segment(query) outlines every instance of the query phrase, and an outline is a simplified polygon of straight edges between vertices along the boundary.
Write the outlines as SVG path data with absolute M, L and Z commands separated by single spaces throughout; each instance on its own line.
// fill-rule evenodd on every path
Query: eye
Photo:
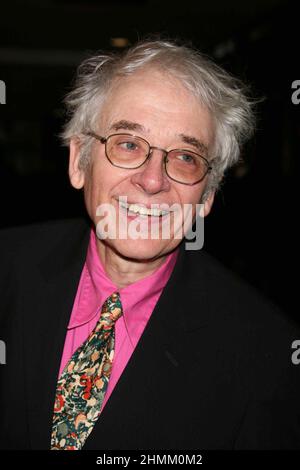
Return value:
M 134 142 L 130 141 L 125 141 L 127 142 L 121 142 L 118 144 L 121 149 L 123 150 L 130 151 L 134 151 L 138 149 L 138 145 Z
M 177 155 L 177 158 L 183 162 L 188 164 L 192 164 L 195 163 L 195 157 L 193 155 L 186 153 L 182 153 Z

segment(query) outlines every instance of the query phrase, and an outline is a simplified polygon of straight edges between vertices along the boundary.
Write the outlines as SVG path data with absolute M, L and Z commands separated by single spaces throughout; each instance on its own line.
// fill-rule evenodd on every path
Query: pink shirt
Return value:
M 139 340 L 161 294 L 171 274 L 177 260 L 178 249 L 168 255 L 162 266 L 152 274 L 119 290 L 108 277 L 105 272 L 98 253 L 95 231 L 92 229 L 85 264 L 83 268 L 68 327 L 59 373 L 60 376 L 66 364 L 77 349 L 88 337 L 99 319 L 101 308 L 106 299 L 116 290 L 120 293 L 123 310 L 123 314 L 115 324 L 115 353 L 111 375 L 102 407 L 102 411 L 132 354 Z

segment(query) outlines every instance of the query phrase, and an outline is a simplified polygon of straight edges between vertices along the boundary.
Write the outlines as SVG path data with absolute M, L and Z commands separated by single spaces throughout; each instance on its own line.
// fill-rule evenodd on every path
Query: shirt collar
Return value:
M 142 323 L 146 323 L 148 318 L 145 318 L 143 306 L 147 305 L 152 311 L 154 308 L 159 296 L 168 280 L 176 263 L 179 247 L 169 254 L 163 264 L 155 271 L 150 275 L 131 284 L 123 288 L 119 289 L 117 287 L 106 274 L 98 253 L 96 236 L 94 226 L 90 234 L 90 239 L 86 259 L 82 273 L 77 294 L 68 328 L 71 329 L 78 327 L 92 320 L 101 311 L 101 307 L 105 301 L 113 292 L 118 291 L 120 294 L 123 310 L 124 319 L 129 333 L 133 331 L 136 325 Z

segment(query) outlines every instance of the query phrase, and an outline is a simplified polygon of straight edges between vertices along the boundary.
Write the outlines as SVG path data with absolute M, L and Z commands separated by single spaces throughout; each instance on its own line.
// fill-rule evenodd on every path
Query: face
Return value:
M 70 146 L 70 155 L 69 174 L 72 186 L 79 189 L 83 187 L 87 211 L 97 227 L 101 217 L 95 213 L 101 204 L 111 204 L 115 210 L 117 227 L 126 227 L 126 237 L 120 238 L 118 229 L 116 239 L 97 240 L 99 244 L 103 244 L 121 256 L 136 260 L 153 260 L 165 255 L 176 247 L 181 241 L 178 237 L 174 238 L 175 230 L 175 211 L 164 217 L 169 217 L 170 234 L 167 238 L 160 235 L 164 218 L 138 215 L 132 215 L 125 209 L 119 208 L 119 197 L 127 197 L 127 203 L 138 204 L 144 207 L 150 207 L 154 204 L 158 207 L 183 207 L 188 203 L 192 208 L 192 219 L 196 214 L 196 204 L 199 204 L 207 182 L 207 176 L 200 183 L 190 186 L 172 180 L 166 175 L 164 167 L 164 155 L 161 150 L 155 149 L 145 164 L 135 169 L 124 169 L 113 166 L 105 156 L 105 145 L 94 139 L 90 167 L 84 171 L 79 168 L 80 143 L 74 138 Z M 199 153 L 199 149 L 195 147 L 196 140 L 209 150 L 213 144 L 214 128 L 212 116 L 181 84 L 154 70 L 136 74 L 117 83 L 102 108 L 97 134 L 106 137 L 115 133 L 130 133 L 144 138 L 152 146 L 167 150 L 183 148 Z M 129 228 L 131 223 L 144 235 L 138 239 L 130 238 Z M 214 196 L 212 192 L 204 203 L 204 216 L 210 212 Z M 159 232 L 159 237 L 151 238 L 151 223 L 154 231 Z

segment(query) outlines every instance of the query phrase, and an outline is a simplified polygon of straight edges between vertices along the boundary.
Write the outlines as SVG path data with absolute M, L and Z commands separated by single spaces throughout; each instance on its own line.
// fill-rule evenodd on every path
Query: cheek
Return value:
M 90 215 L 94 212 L 99 202 L 99 195 L 101 192 L 101 180 L 97 176 L 94 168 L 89 168 L 86 174 L 84 189 L 84 198 L 86 207 Z
M 201 202 L 201 198 L 204 191 L 204 186 L 201 185 L 200 189 L 199 186 L 196 188 L 190 187 L 184 188 L 181 190 L 180 199 L 182 204 L 191 204 L 194 206 L 200 203 Z
M 189 190 L 185 191 L 181 198 L 181 204 L 183 205 L 184 209 L 184 213 L 189 214 L 191 209 L 192 210 L 191 215 L 192 213 L 193 220 L 195 216 L 201 212 L 201 208 L 200 204 L 202 204 L 201 198 L 204 191 L 205 186 L 200 185 L 202 186 L 201 187 L 195 188 L 189 188 Z
M 101 186 L 101 180 L 98 176 L 102 173 L 100 168 L 98 168 L 99 165 L 94 163 L 94 159 L 93 158 L 90 165 L 87 169 L 85 179 L 85 186 L 84 188 L 85 192 L 85 196 L 89 199 L 93 199 L 96 194 Z
M 107 168 L 105 169 L 94 166 L 88 175 L 86 179 L 86 183 L 84 187 L 84 192 L 85 202 L 88 209 L 93 209 L 95 212 L 96 207 L 102 203 L 106 203 L 110 202 L 110 198 L 112 191 L 114 187 L 117 183 L 113 177 L 108 171 Z
M 92 206 L 93 208 L 102 202 L 103 197 L 104 189 L 99 179 L 95 178 L 91 178 L 85 186 L 84 191 L 86 206 L 87 204 L 90 208 Z

